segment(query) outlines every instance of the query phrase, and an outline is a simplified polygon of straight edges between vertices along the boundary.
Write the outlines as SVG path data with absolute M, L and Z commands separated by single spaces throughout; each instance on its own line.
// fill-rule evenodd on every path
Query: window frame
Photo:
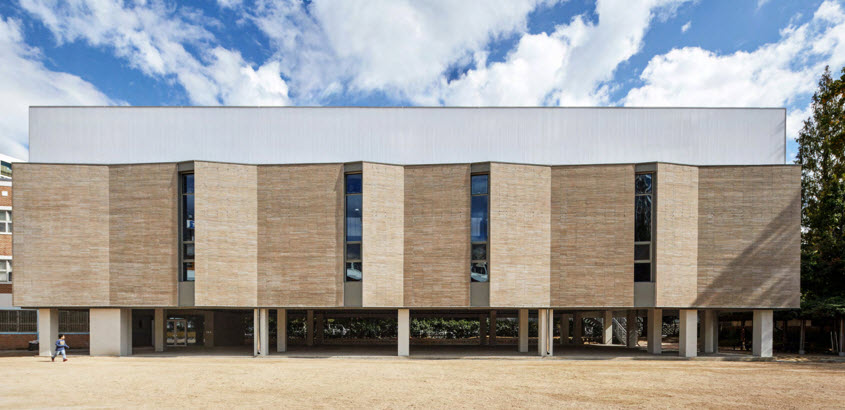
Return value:
M 363 241 L 363 216 L 362 214 L 361 238 L 357 241 L 348 241 L 348 219 L 347 198 L 350 196 L 361 196 L 361 212 L 363 212 L 363 171 L 352 171 L 344 173 L 343 177 L 344 197 L 343 203 L 344 217 L 344 224 L 343 235 L 344 243 L 343 252 L 344 256 L 343 271 L 343 279 L 344 283 L 348 282 L 359 283 L 363 282 L 363 252 L 364 248 Z M 347 190 L 348 185 L 347 178 L 351 175 L 361 175 L 361 192 L 355 193 L 348 193 Z M 361 264 L 361 279 L 357 280 L 349 280 L 347 272 L 347 265 L 350 263 L 357 263 Z M 355 244 L 359 245 L 359 258 L 355 259 L 348 258 L 348 245 Z
M 655 279 L 654 269 L 655 271 L 655 251 L 656 223 L 655 219 L 656 197 L 657 174 L 655 170 L 645 170 L 635 172 L 634 185 L 634 210 L 635 214 L 634 221 L 634 229 L 636 238 L 636 206 L 638 197 L 647 196 L 651 198 L 651 203 L 649 216 L 650 228 L 650 240 L 646 241 L 634 241 L 634 267 L 639 264 L 649 264 L 649 281 L 636 281 L 636 273 L 634 273 L 634 283 L 654 283 Z M 649 193 L 636 193 L 636 180 L 639 175 L 651 175 L 651 189 Z M 649 245 L 648 260 L 640 259 L 636 259 L 636 245 Z
M 2 269 L 0 269 L 0 283 L 11 283 L 13 279 L 13 268 L 11 259 L 0 259 L 0 265 L 2 265 Z
M 11 209 L 0 209 L 0 215 L 2 215 L 3 219 L 0 219 L 0 226 L 3 226 L 3 229 L 0 234 L 7 235 L 12 235 L 13 223 L 13 217 Z
M 489 283 L 491 279 L 490 250 L 490 205 L 491 179 L 489 170 L 481 172 L 471 172 L 469 188 L 470 196 L 470 245 L 469 249 L 470 255 L 469 275 L 470 283 Z M 478 196 L 487 196 L 486 207 L 487 225 L 486 236 L 486 240 L 482 241 L 474 240 L 472 234 L 472 198 Z M 472 268 L 475 263 L 484 263 L 486 268 L 487 276 L 486 282 L 476 281 L 472 280 Z M 473 188 L 472 179 L 476 176 L 487 176 L 487 182 L 486 191 L 483 193 L 473 193 Z M 485 259 L 473 259 L 472 249 L 474 245 L 481 245 L 482 243 L 485 248 Z
M 193 170 L 186 170 L 179 173 L 179 229 L 178 233 L 179 237 L 179 269 L 178 278 L 179 282 L 195 282 L 196 278 L 195 273 L 196 266 L 195 261 L 195 255 L 196 249 L 195 244 L 195 240 L 189 241 L 185 241 L 185 231 L 186 227 L 184 225 L 187 220 L 185 213 L 185 197 L 192 196 L 195 201 L 196 185 L 196 177 Z M 193 192 L 186 192 L 185 175 L 194 175 L 194 188 Z M 186 259 L 185 251 L 186 245 L 194 245 L 194 258 Z M 187 263 L 192 263 L 194 268 L 194 278 L 188 280 L 186 266 Z M 196 227 L 194 224 L 194 239 L 196 236 Z M 196 215 L 194 215 L 194 221 L 196 221 Z M 194 208 L 194 214 L 196 213 Z

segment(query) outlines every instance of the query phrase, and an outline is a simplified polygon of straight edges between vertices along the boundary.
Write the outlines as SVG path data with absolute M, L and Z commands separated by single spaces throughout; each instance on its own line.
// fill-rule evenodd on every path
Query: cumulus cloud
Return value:
M 25 160 L 28 159 L 28 107 L 34 105 L 108 105 L 121 103 L 112 100 L 102 93 L 96 87 L 75 75 L 52 71 L 44 66 L 40 50 L 27 46 L 19 20 L 0 17 L 0 93 L 0 132 L 0 153 Z
M 787 124 L 788 137 L 795 138 L 801 125 L 801 121 L 809 112 L 805 100 L 815 89 L 817 79 L 825 65 L 840 67 L 845 63 L 845 13 L 838 3 L 827 1 L 821 4 L 810 20 L 804 24 L 783 29 L 777 42 L 764 45 L 750 52 L 744 51 L 722 54 L 696 47 L 674 49 L 665 54 L 654 56 L 643 71 L 640 77 L 644 84 L 629 91 L 622 101 L 627 106 L 786 106 L 792 108 Z
M 686 22 L 681 28 L 681 32 L 684 33 L 686 33 L 691 27 L 691 21 Z
M 146 75 L 178 82 L 185 90 L 191 102 L 200 105 L 237 104 L 244 103 L 243 97 L 258 97 L 249 104 L 285 105 L 290 102 L 287 93 L 288 89 L 281 76 L 278 64 L 265 64 L 256 69 L 244 60 L 238 51 L 226 50 L 217 45 L 213 34 L 204 27 L 218 24 L 195 10 L 158 1 L 127 3 L 115 0 L 92 2 L 80 0 L 22 0 L 21 6 L 40 19 L 53 34 L 58 42 L 84 41 L 93 46 L 111 49 L 115 54 Z M 237 6 L 236 0 L 220 3 L 226 6 Z M 189 46 L 197 50 L 196 55 L 188 50 Z

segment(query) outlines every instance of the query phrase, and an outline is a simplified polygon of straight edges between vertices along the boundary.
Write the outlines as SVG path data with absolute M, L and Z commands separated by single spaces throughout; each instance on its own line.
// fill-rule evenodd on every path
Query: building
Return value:
M 510 312 L 519 318 L 519 351 L 528 351 L 528 316 L 539 319 L 538 354 L 553 354 L 552 333 L 558 319 L 575 320 L 575 341 L 579 341 L 583 317 L 599 311 L 609 336 L 613 314 L 648 317 L 648 351 L 659 354 L 663 311 L 677 311 L 680 321 L 679 355 L 695 357 L 700 333 L 703 353 L 716 349 L 718 311 L 753 311 L 754 355 L 771 356 L 773 310 L 799 307 L 800 221 L 800 167 L 786 164 L 785 109 L 637 108 L 365 108 L 33 107 L 30 111 L 30 162 L 15 165 L 14 305 L 38 310 L 42 354 L 48 354 L 57 330 L 57 309 L 89 309 L 91 354 L 130 355 L 134 341 L 148 342 L 158 350 L 181 344 L 225 345 L 244 338 L 231 330 L 248 315 L 255 325 L 254 354 L 269 354 L 268 322 L 274 312 L 283 324 L 292 312 L 306 316 L 309 343 L 314 335 L 314 316 L 358 311 L 397 317 L 398 355 L 409 355 L 409 318 L 417 312 L 458 312 L 481 315 Z M 279 336 L 276 350 L 284 351 L 287 338 Z
M 13 278 L 12 259 L 12 164 L 20 160 L 0 154 L 0 350 L 20 348 L 27 348 L 29 341 L 36 339 L 37 312 L 33 310 L 24 310 L 14 307 L 12 301 L 12 282 Z

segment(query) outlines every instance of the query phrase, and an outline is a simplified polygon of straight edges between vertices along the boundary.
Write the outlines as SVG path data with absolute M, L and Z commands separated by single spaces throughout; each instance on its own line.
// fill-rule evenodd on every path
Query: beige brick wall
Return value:
M 701 307 L 799 307 L 800 300 L 800 168 L 796 166 L 760 166 L 756 167 L 703 167 L 699 169 L 699 204 L 698 297 L 695 304 Z
M 257 306 L 257 167 L 253 165 L 240 165 L 204 162 L 195 162 L 196 262 L 195 300 L 196 306 Z
M 411 166 L 405 167 L 404 190 L 405 194 L 404 245 L 404 296 L 405 306 L 441 307 L 464 307 L 469 305 L 470 225 L 470 166 L 466 164 L 453 165 Z
M 16 210 L 14 232 L 14 286 L 13 303 L 17 306 L 108 306 L 109 301 L 109 169 L 105 166 L 63 165 L 48 165 L 17 163 L 15 167 L 15 194 L 13 206 Z
M 698 198 L 699 192 L 698 167 L 667 164 L 658 164 L 656 184 L 657 190 L 656 212 L 655 263 L 654 269 L 656 306 L 675 307 L 691 306 L 697 298 L 698 254 Z
M 364 307 L 395 307 L 404 305 L 404 176 L 404 168 L 399 166 L 363 163 L 362 251 L 363 263 L 362 300 Z
M 551 212 L 551 304 L 558 307 L 611 306 L 627 307 L 633 305 L 634 186 L 634 165 L 605 165 L 601 166 L 569 166 L 552 168 Z
M 490 307 L 550 306 L 550 295 L 551 231 L 550 227 L 551 197 L 551 167 L 495 163 L 490 165 Z
M 264 306 L 301 307 L 343 306 L 343 197 L 343 164 L 319 165 L 258 166 L 258 304 Z
M 176 164 L 164 164 L 111 166 L 109 170 L 110 181 L 109 196 L 110 240 L 109 252 L 111 284 L 110 291 L 110 301 L 111 305 L 136 306 L 175 306 L 177 302 L 178 254 L 178 204 L 179 188 Z

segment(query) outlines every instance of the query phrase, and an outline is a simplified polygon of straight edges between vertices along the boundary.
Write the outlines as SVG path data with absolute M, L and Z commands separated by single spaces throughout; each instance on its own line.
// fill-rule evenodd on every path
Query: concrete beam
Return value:
M 44 356 L 51 357 L 55 350 L 55 343 L 58 338 L 58 309 L 38 309 L 37 314 L 37 324 L 39 348 L 39 356 Z
M 518 350 L 520 353 L 524 353 L 528 352 L 528 331 L 529 313 L 528 309 L 519 309 L 518 318 Z
M 719 327 L 718 316 L 718 312 L 714 310 L 704 310 L 704 320 L 702 324 L 704 344 L 704 348 L 703 349 L 704 353 L 718 353 L 718 331 Z
M 662 320 L 663 314 L 662 309 L 648 309 L 647 326 L 647 351 L 652 354 L 662 354 Z
M 409 309 L 398 309 L 398 318 L 397 341 L 398 356 L 409 356 L 410 323 Z
M 287 342 L 287 314 L 286 309 L 277 309 L 277 352 L 286 352 Z
M 165 309 L 159 308 L 154 311 L 153 333 L 154 331 L 154 348 L 155 352 L 163 352 L 165 347 L 166 320 L 165 316 Z
M 126 356 L 131 355 L 132 332 L 131 323 L 131 309 L 109 308 L 91 308 L 89 314 L 89 351 L 91 356 Z
M 679 311 L 680 321 L 679 330 L 680 334 L 679 339 L 679 357 L 697 357 L 697 343 L 698 339 L 697 335 L 698 323 L 698 319 L 697 310 L 689 309 L 682 309 Z
M 603 344 L 609 345 L 612 344 L 613 332 L 613 312 L 609 310 L 603 311 L 603 321 L 602 319 L 603 327 Z
M 637 310 L 627 310 L 626 326 L 626 330 L 627 338 L 626 344 L 628 348 L 635 348 L 638 346 L 639 332 L 639 327 L 637 321 Z
M 773 310 L 755 310 L 753 313 L 753 325 L 752 355 L 759 357 L 772 357 L 773 350 L 772 346 L 773 342 Z

